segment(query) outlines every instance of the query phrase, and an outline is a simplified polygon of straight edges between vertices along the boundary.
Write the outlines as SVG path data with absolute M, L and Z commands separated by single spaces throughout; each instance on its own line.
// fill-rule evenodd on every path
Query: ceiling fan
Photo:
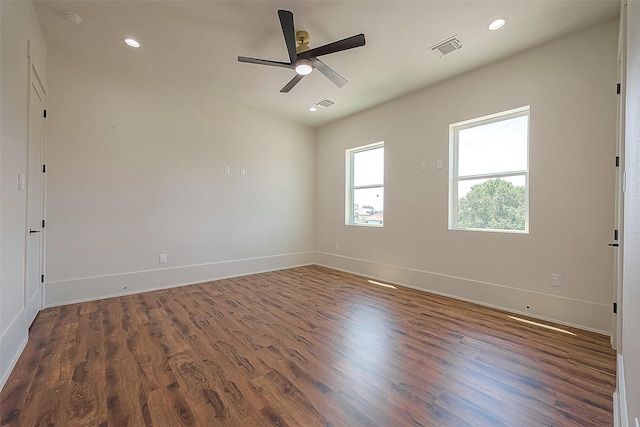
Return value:
M 288 68 L 296 71 L 296 76 L 279 91 L 286 94 L 306 75 L 312 72 L 314 68 L 318 70 L 337 86 L 341 87 L 348 83 L 345 79 L 316 57 L 366 45 L 364 34 L 359 34 L 312 49 L 309 48 L 309 34 L 305 31 L 295 32 L 293 12 L 285 10 L 277 10 L 290 61 L 284 62 L 238 56 L 238 61 L 248 63 Z

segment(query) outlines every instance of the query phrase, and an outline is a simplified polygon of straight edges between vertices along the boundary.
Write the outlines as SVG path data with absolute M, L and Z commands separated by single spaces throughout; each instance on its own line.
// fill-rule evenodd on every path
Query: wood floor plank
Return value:
M 154 426 L 165 426 L 169 427 L 186 426 L 198 426 L 197 421 L 194 416 L 190 406 L 187 402 L 182 392 L 178 383 L 176 382 L 165 387 L 161 387 L 150 392 L 148 396 L 148 403 L 152 421 Z
M 203 391 L 212 405 L 223 406 L 229 410 L 233 422 L 242 421 L 252 415 L 257 414 L 260 409 L 268 405 L 268 402 L 264 401 L 251 382 L 253 376 L 245 375 L 246 369 L 230 360 L 225 352 L 219 347 L 217 342 L 211 339 L 205 334 L 195 334 L 189 337 L 192 350 L 187 360 L 172 360 L 171 364 L 177 366 L 176 371 L 180 381 L 187 387 L 197 382 L 204 386 Z M 219 397 L 219 401 L 211 400 Z M 216 411 L 221 408 L 213 407 Z
M 378 287 L 366 278 L 318 266 L 308 266 L 47 309 L 40 312 L 31 329 L 27 345 L 0 395 L 0 426 L 12 426 L 264 426 L 610 426 L 614 424 L 612 394 L 615 388 L 615 355 L 606 336 L 541 321 L 536 322 L 566 330 L 572 335 L 517 321 L 509 313 L 411 289 Z
M 38 387 L 31 388 L 28 398 L 25 402 L 24 408 L 38 408 L 36 409 L 22 410 L 18 419 L 8 424 L 1 424 L 4 426 L 64 426 L 69 425 L 67 420 L 71 405 L 71 387 L 67 384 L 62 385 Z M 99 426 L 98 423 L 89 425 Z
M 102 311 L 83 312 L 79 306 L 77 321 L 78 327 L 73 338 L 69 340 L 67 349 L 68 363 L 72 370 L 69 386 L 69 403 L 66 420 L 69 425 L 103 424 L 107 418 L 107 409 L 104 404 L 106 400 L 105 389 L 105 377 L 103 352 L 104 342 L 101 335 L 102 329 Z
M 333 427 L 334 425 L 326 416 L 319 411 L 301 390 L 286 377 L 276 370 L 272 370 L 261 376 L 252 380 L 252 382 L 266 399 L 273 403 L 281 409 L 280 416 L 291 426 L 296 426 L 303 427 L 307 425 L 316 425 L 328 427 Z
M 366 426 L 379 426 L 377 422 L 358 406 L 353 404 L 347 399 L 343 398 L 343 394 L 350 391 L 347 377 L 342 381 L 336 381 L 337 371 L 331 371 L 323 367 L 320 361 L 307 358 L 292 360 L 289 356 L 292 350 L 273 343 L 272 345 L 260 350 L 260 357 L 282 374 L 298 387 L 305 390 L 308 397 L 317 407 L 318 411 L 329 416 L 333 421 L 333 425 L 348 425 L 353 419 L 357 420 L 359 425 Z M 332 383 L 333 388 L 327 386 L 326 382 Z
M 105 362 L 104 372 L 106 387 L 107 410 L 109 425 L 128 426 L 142 426 L 148 424 L 148 417 L 145 413 L 146 401 L 146 394 L 138 373 L 140 368 L 134 356 L 128 349 L 125 342 L 114 343 L 109 341 L 106 346 L 111 347 L 110 356 Z M 144 397 L 140 399 L 141 392 Z

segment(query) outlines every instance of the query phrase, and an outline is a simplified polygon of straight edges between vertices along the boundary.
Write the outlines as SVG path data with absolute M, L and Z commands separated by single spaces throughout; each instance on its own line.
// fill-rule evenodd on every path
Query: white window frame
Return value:
M 522 107 L 486 116 L 452 124 L 449 126 L 450 144 L 450 166 L 449 203 L 449 230 L 466 230 L 492 232 L 514 233 L 525 234 L 529 233 L 529 158 L 530 136 L 530 106 Z M 462 130 L 502 121 L 512 119 L 517 117 L 527 117 L 527 164 L 525 170 L 514 170 L 505 172 L 471 175 L 467 175 L 463 177 L 458 177 L 458 165 L 459 147 L 458 134 Z M 493 229 L 475 228 L 466 228 L 458 226 L 458 182 L 463 181 L 485 179 L 506 178 L 516 176 L 524 176 L 525 184 L 525 230 L 519 230 Z
M 381 224 L 376 224 L 358 223 L 354 222 L 354 209 L 353 205 L 354 201 L 354 191 L 358 189 L 375 188 L 382 188 L 384 191 L 384 177 L 382 183 L 371 184 L 358 186 L 354 186 L 354 154 L 380 148 L 384 148 L 384 141 L 376 142 L 376 143 L 345 150 L 346 164 L 346 184 L 345 207 L 345 225 L 349 225 L 369 227 L 383 227 L 384 223 L 384 218 Z M 383 201 L 383 212 L 384 210 L 384 199 Z

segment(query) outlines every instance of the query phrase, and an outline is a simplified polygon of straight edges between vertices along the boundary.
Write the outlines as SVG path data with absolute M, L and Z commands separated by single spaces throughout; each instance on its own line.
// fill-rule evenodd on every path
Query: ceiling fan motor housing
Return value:
M 308 32 L 306 31 L 300 30 L 296 32 L 296 52 L 299 54 L 308 50 L 309 50 L 310 37 Z

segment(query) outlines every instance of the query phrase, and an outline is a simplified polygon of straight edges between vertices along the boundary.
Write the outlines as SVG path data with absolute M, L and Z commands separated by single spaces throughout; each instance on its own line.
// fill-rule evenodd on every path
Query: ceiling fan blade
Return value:
M 314 67 L 324 75 L 330 80 L 338 87 L 344 86 L 348 81 L 345 79 L 330 67 L 323 62 L 316 58 L 312 58 L 311 60 Z
M 325 55 L 362 46 L 365 46 L 365 38 L 364 34 L 358 34 L 332 43 L 308 50 L 299 54 L 297 58 L 303 58 L 308 59 L 314 57 Z
M 282 30 L 288 53 L 290 61 L 290 64 L 294 64 L 297 58 L 296 49 L 295 30 L 293 13 L 289 11 L 285 10 L 278 10 L 278 14 L 280 21 Z
M 295 74 L 297 75 L 280 90 L 281 93 L 288 93 L 304 76 L 305 75 Z
M 295 67 L 291 64 L 284 62 L 275 61 L 246 57 L 242 56 L 238 56 L 238 61 L 241 62 L 255 64 L 282 67 L 291 69 Z

